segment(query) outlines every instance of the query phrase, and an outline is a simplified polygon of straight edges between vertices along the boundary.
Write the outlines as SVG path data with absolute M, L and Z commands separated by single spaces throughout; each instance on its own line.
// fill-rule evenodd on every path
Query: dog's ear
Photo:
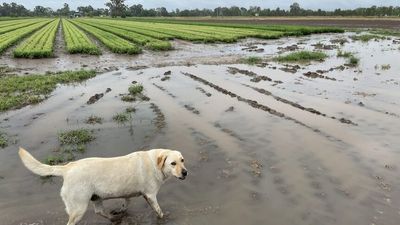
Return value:
M 157 165 L 160 170 L 162 170 L 163 167 L 167 158 L 167 156 L 166 152 L 161 152 L 157 157 Z

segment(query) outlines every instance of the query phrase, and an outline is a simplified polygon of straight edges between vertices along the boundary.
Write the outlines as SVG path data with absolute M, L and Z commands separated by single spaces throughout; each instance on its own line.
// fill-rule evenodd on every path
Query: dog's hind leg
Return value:
M 69 215 L 69 220 L 67 224 L 68 225 L 76 225 L 82 218 L 86 211 L 88 203 L 82 202 L 75 202 L 65 201 L 64 199 L 64 201 L 66 205 L 67 212 Z
M 106 212 L 103 205 L 103 201 L 100 199 L 96 199 L 98 200 L 93 201 L 94 209 L 96 214 L 100 215 L 110 220 L 112 220 L 114 216 L 113 216 L 109 213 Z
M 69 220 L 67 224 L 68 225 L 75 225 L 81 220 L 87 209 L 88 204 L 90 199 L 90 195 L 83 192 L 73 190 L 69 190 L 63 186 L 62 190 L 61 191 L 61 196 L 64 202 L 66 209 L 67 212 L 69 216 Z

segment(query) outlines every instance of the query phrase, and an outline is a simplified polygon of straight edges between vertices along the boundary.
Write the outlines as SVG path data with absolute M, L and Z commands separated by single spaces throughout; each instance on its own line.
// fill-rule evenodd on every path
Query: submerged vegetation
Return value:
M 354 53 L 349 52 L 345 52 L 340 50 L 337 52 L 337 57 L 349 58 L 354 55 L 352 54 Z
M 65 131 L 58 134 L 58 139 L 60 143 L 60 147 L 54 155 L 49 155 L 44 159 L 44 163 L 50 165 L 55 165 L 71 161 L 76 158 L 75 153 L 84 153 L 86 150 L 86 144 L 94 140 L 95 138 L 90 130 L 84 129 L 79 129 L 75 130 Z
M 350 36 L 351 39 L 355 41 L 369 42 L 369 41 L 374 39 L 375 40 L 380 40 L 386 38 L 380 35 L 372 34 L 361 34 L 363 35 L 358 35 Z
M 352 66 L 357 66 L 359 63 L 360 59 L 354 56 L 350 56 L 349 59 L 348 64 Z
M 249 56 L 251 57 L 244 58 L 243 61 L 245 63 L 251 65 L 257 64 L 262 62 L 262 58 L 261 57 L 253 56 Z
M 296 52 L 281 56 L 276 57 L 275 60 L 279 61 L 280 62 L 300 62 L 317 61 L 321 61 L 328 57 L 326 53 L 321 52 L 303 51 L 298 51 L 300 52 Z
M 8 138 L 7 138 L 5 133 L 1 132 L 0 133 L 0 147 L 3 148 L 7 147 L 8 145 Z
M 141 93 L 142 93 L 142 92 L 144 89 L 142 85 L 140 84 L 133 84 L 135 85 L 131 85 L 128 89 L 128 90 L 131 95 L 135 95 Z
M 63 132 L 60 133 L 58 137 L 59 141 L 60 141 L 61 145 L 71 145 L 75 146 L 85 144 L 95 139 L 94 138 L 89 130 L 85 129 L 77 129 L 79 130 L 74 130 Z
M 83 81 L 93 77 L 96 75 L 95 71 L 89 70 L 82 70 L 78 71 L 71 71 L 52 73 L 41 75 L 19 76 L 7 76 L 0 79 L 0 111 L 3 111 L 20 108 L 27 105 L 39 103 L 48 97 L 51 92 L 56 88 L 57 84 L 66 84 Z
M 113 120 L 118 123 L 122 124 L 127 122 L 128 121 L 132 118 L 131 114 L 127 112 L 123 112 L 121 113 L 117 113 L 117 114 L 113 116 Z
M 90 124 L 101 124 L 103 120 L 102 118 L 97 116 L 92 115 L 86 119 L 85 123 Z
M 348 61 L 347 65 L 352 66 L 357 66 L 359 63 L 360 59 L 355 56 L 354 55 L 353 53 L 349 52 L 344 52 L 340 50 L 339 50 L 337 54 L 337 57 L 347 58 L 348 60 Z

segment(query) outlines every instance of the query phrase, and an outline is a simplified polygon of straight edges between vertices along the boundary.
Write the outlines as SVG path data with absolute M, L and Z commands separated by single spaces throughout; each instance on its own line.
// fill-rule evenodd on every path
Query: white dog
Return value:
M 43 164 L 38 161 L 24 149 L 20 147 L 19 154 L 22 161 L 27 168 L 36 174 L 43 176 L 62 176 L 64 180 L 61 190 L 61 196 L 64 202 L 69 218 L 68 225 L 75 225 L 81 220 L 87 208 L 90 201 L 93 201 L 95 212 L 111 220 L 115 219 L 113 215 L 105 211 L 102 202 L 103 200 L 117 198 L 125 198 L 125 203 L 122 210 L 126 210 L 130 198 L 142 195 L 153 209 L 154 209 L 160 218 L 163 218 L 163 213 L 157 201 L 156 196 L 161 186 L 169 177 L 174 176 L 182 180 L 186 177 L 188 173 L 184 165 L 184 160 L 180 152 L 166 149 L 157 149 L 135 152 L 125 156 L 110 158 L 89 158 L 83 159 L 63 165 L 51 166 Z

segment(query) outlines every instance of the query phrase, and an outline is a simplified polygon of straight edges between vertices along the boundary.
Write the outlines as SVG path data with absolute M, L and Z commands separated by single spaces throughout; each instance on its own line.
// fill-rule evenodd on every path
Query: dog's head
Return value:
M 157 165 L 158 167 L 163 173 L 166 177 L 174 176 L 179 179 L 184 180 L 188 174 L 188 172 L 185 167 L 184 164 L 184 159 L 182 155 L 179 151 L 169 150 L 163 150 L 158 154 L 157 159 Z

